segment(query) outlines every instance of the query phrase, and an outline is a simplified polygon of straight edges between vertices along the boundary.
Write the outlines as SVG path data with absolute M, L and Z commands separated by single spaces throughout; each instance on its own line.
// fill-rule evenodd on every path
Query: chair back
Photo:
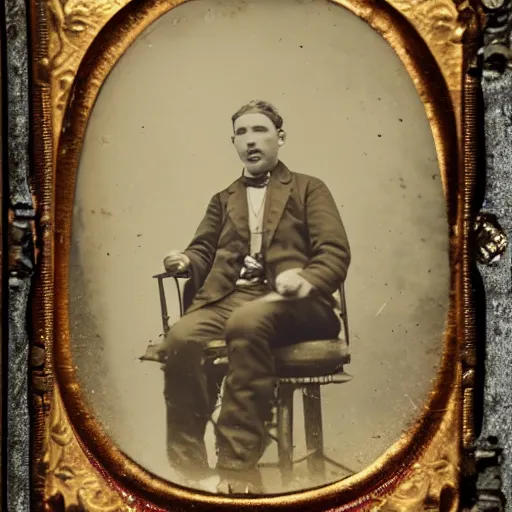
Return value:
M 350 345 L 350 340 L 348 320 L 348 316 L 346 300 L 345 288 L 345 284 L 346 283 L 342 282 L 339 289 L 340 298 L 341 312 L 345 338 L 347 345 Z
M 190 304 L 184 304 L 184 297 L 187 298 L 190 293 L 187 296 L 186 292 L 182 293 L 180 286 L 180 279 L 189 278 L 188 274 L 159 273 L 153 276 L 153 278 L 157 279 L 159 294 L 163 332 L 165 335 L 170 329 L 166 295 L 164 284 L 164 280 L 172 277 L 175 282 L 177 295 L 179 303 L 179 314 L 181 318 Z M 186 286 L 190 280 L 184 285 Z M 193 299 L 189 299 L 190 303 Z

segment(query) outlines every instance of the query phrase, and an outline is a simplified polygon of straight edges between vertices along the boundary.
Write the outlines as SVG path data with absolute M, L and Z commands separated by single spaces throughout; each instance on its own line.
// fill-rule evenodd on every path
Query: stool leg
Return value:
M 281 473 L 282 482 L 284 486 L 288 485 L 292 478 L 293 454 L 293 404 L 294 386 L 289 384 L 280 384 L 278 392 L 277 426 L 278 430 L 278 449 L 279 465 Z
M 308 471 L 311 477 L 321 480 L 325 480 L 325 464 L 324 455 L 322 414 L 320 386 L 319 384 L 310 385 L 303 387 L 303 399 L 306 445 L 308 450 L 316 450 L 307 460 Z

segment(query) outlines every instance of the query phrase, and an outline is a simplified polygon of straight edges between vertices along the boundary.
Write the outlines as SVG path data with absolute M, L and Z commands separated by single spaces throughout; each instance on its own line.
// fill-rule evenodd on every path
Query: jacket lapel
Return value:
M 247 195 L 246 188 L 241 179 L 238 179 L 229 186 L 228 191 L 230 195 L 227 204 L 227 213 L 231 219 L 240 235 L 247 241 L 250 237 L 249 228 Z
M 263 238 L 263 247 L 266 251 L 270 245 L 287 203 L 292 189 L 292 177 L 291 173 L 283 163 L 279 161 L 278 165 L 273 173 L 269 182 L 265 204 Z

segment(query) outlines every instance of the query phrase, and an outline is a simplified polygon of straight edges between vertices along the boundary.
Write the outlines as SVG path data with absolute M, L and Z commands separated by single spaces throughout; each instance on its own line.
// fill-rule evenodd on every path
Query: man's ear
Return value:
M 234 136 L 231 136 L 231 142 L 234 143 Z
M 279 145 L 283 145 L 285 142 L 286 138 L 286 134 L 284 130 L 279 130 L 278 135 L 278 143 Z

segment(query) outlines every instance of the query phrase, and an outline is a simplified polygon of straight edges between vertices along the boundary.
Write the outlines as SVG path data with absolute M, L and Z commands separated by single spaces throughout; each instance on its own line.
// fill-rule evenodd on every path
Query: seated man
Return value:
M 272 349 L 280 345 L 316 339 L 337 337 L 341 325 L 334 309 L 333 294 L 345 279 L 350 260 L 350 251 L 344 227 L 332 196 L 323 181 L 310 176 L 291 172 L 278 158 L 278 153 L 285 140 L 282 118 L 272 105 L 261 101 L 252 101 L 232 116 L 234 134 L 232 140 L 244 166 L 242 176 L 213 197 L 191 243 L 184 252 L 172 251 L 164 260 L 165 269 L 172 273 L 190 271 L 200 286 L 185 314 L 169 331 L 165 341 L 165 390 L 168 434 L 167 443 L 169 463 L 193 485 L 201 487 L 199 482 L 210 475 L 204 439 L 206 426 L 215 404 L 215 383 L 208 382 L 204 369 L 204 348 L 209 341 L 225 339 L 227 345 L 229 365 L 216 431 L 218 452 L 217 470 L 220 480 L 217 491 L 223 493 L 263 493 L 257 464 L 266 447 L 266 423 L 271 417 L 271 407 L 276 381 Z

